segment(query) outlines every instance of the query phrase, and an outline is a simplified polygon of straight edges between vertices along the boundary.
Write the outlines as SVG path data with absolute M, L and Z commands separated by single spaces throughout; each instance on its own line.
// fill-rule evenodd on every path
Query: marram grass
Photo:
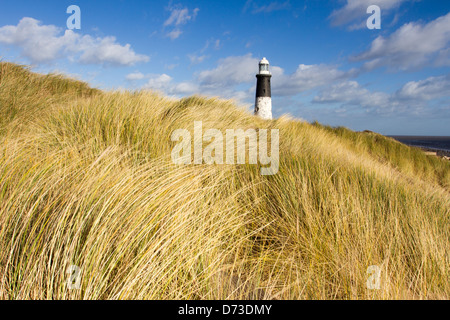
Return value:
M 0 299 L 450 299 L 450 163 L 373 133 L 356 133 L 344 128 L 331 128 L 282 117 L 273 121 L 262 121 L 228 101 L 195 97 L 179 100 L 165 98 L 153 92 L 104 92 L 92 89 L 86 84 L 57 75 L 37 75 L 15 64 L 0 63 Z M 173 130 L 184 128 L 192 130 L 194 121 L 202 120 L 204 128 L 229 129 L 263 128 L 280 130 L 280 165 L 278 175 L 261 177 L 258 165 L 173 165 L 170 156 L 174 143 L 169 139 Z M 369 290 L 367 268 L 374 264 L 381 269 L 380 290 Z M 72 264 L 81 268 L 79 290 L 68 288 L 69 269 Z

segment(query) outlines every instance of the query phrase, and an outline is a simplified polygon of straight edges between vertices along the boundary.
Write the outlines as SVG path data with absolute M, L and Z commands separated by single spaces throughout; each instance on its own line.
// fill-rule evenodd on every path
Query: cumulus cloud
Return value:
M 173 77 L 166 74 L 144 74 L 140 72 L 136 72 L 130 74 L 126 76 L 126 80 L 131 81 L 137 81 L 141 80 L 146 79 L 146 83 L 141 86 L 141 89 L 148 90 L 153 90 L 161 92 L 167 95 L 174 95 L 178 96 L 183 95 L 190 95 L 198 93 L 199 89 L 197 85 L 192 82 L 187 82 L 175 83 Z
M 216 68 L 202 71 L 196 74 L 192 80 L 181 82 L 176 82 L 169 76 L 165 74 L 145 76 L 150 80 L 141 88 L 161 91 L 168 95 L 177 96 L 184 96 L 196 94 L 200 94 L 208 96 L 217 96 L 236 100 L 238 103 L 245 104 L 254 99 L 254 85 L 256 81 L 255 76 L 258 70 L 258 59 L 253 58 L 251 54 L 243 56 L 233 56 L 220 60 Z M 241 86 L 246 87 L 244 90 Z
M 148 75 L 149 79 L 147 83 L 145 84 L 143 88 L 146 89 L 151 89 L 159 91 L 166 92 L 169 87 L 169 84 L 172 82 L 173 78 L 166 74 L 162 74 L 160 75 L 156 74 L 154 75 Z
M 219 94 L 228 90 L 232 90 L 239 86 L 247 86 L 251 92 L 256 82 L 255 76 L 258 72 L 258 66 L 259 60 L 250 53 L 242 56 L 230 56 L 219 60 L 215 68 L 204 70 L 196 74 L 193 80 L 189 82 L 185 82 L 180 88 L 194 88 L 201 93 L 215 93 Z M 335 66 L 323 64 L 317 65 L 307 65 L 301 64 L 293 74 L 286 74 L 282 68 L 275 66 L 271 66 L 271 71 L 273 78 L 273 86 L 272 91 L 274 95 L 283 96 L 292 96 L 303 92 L 312 90 L 355 76 L 357 72 L 355 70 L 345 71 L 340 70 Z M 175 89 L 176 83 L 167 83 L 166 92 L 177 93 L 181 91 Z M 203 56 L 199 57 L 195 56 L 189 56 L 192 62 L 203 60 Z
M 130 43 L 123 46 L 117 43 L 115 37 L 95 38 L 88 36 L 84 36 L 78 39 L 76 47 L 70 49 L 73 51 L 79 51 L 81 54 L 79 62 L 86 64 L 107 64 L 131 66 L 139 62 L 149 62 L 149 57 L 135 53 L 131 48 Z
M 313 102 L 318 103 L 343 103 L 346 105 L 351 105 L 360 106 L 366 108 L 381 108 L 385 109 L 386 107 L 391 105 L 389 95 L 382 92 L 371 92 L 367 89 L 363 87 L 356 81 L 344 81 L 333 85 L 321 91 L 319 95 L 314 98 Z
M 136 72 L 129 74 L 126 76 L 126 80 L 131 81 L 141 80 L 145 78 L 145 75 L 143 73 L 139 72 Z
M 434 101 L 444 99 L 449 105 L 450 87 L 450 74 L 436 77 L 430 77 L 424 80 L 407 82 L 402 88 L 391 94 L 383 92 L 373 92 L 363 87 L 357 81 L 343 81 L 332 85 L 322 90 L 313 100 L 314 103 L 325 104 L 339 103 L 342 107 L 353 106 L 364 109 L 369 112 L 388 114 L 410 114 L 422 115 L 432 113 L 431 109 Z M 448 109 L 450 105 L 444 107 L 440 104 L 439 109 Z
M 210 96 L 218 96 L 226 98 L 234 98 L 242 103 L 252 103 L 254 96 L 254 92 L 259 59 L 250 54 L 240 56 L 230 56 L 223 59 L 219 60 L 216 67 L 211 69 L 201 71 L 196 74 L 192 80 L 179 83 L 177 83 L 165 77 L 154 76 L 151 81 L 145 85 L 145 88 L 159 90 L 167 94 L 179 96 L 179 95 L 202 94 Z M 355 75 L 356 71 L 352 70 L 348 71 L 343 71 L 334 66 L 328 65 L 305 65 L 301 64 L 293 74 L 286 74 L 282 68 L 275 66 L 271 66 L 271 70 L 273 77 L 273 95 L 281 97 L 292 96 L 326 86 L 338 81 L 344 80 Z
M 94 38 L 89 35 L 82 36 L 70 30 L 66 30 L 63 34 L 61 29 L 52 25 L 43 25 L 40 21 L 27 17 L 20 20 L 17 26 L 8 25 L 0 28 L 0 43 L 17 46 L 21 49 L 21 54 L 33 63 L 51 62 L 68 54 L 72 55 L 70 58 L 86 64 L 123 65 L 129 66 L 139 62 L 145 62 L 149 61 L 149 57 L 144 55 L 136 54 L 128 43 L 124 46 L 117 43 L 115 37 Z
M 258 71 L 258 64 L 259 60 L 250 54 L 242 56 L 232 56 L 219 60 L 218 65 L 216 68 L 209 70 L 202 71 L 198 76 L 198 81 L 203 85 L 219 87 L 228 86 L 232 86 L 243 83 L 255 81 L 255 76 Z
M 357 70 L 343 71 L 334 66 L 325 64 L 317 65 L 308 65 L 300 64 L 295 72 L 291 74 L 285 74 L 284 70 L 277 66 L 271 66 L 271 71 L 273 78 L 273 86 L 272 91 L 274 95 L 283 96 L 295 95 L 300 93 L 318 88 L 322 86 L 330 84 L 338 80 L 345 79 L 356 76 Z M 253 87 L 256 81 L 255 76 L 258 72 L 259 59 L 250 54 L 242 56 L 232 56 L 219 60 L 216 68 L 205 70 L 199 73 L 195 80 L 203 88 L 224 90 L 222 88 L 229 88 L 244 84 L 251 84 Z
M 411 0 L 347 0 L 345 6 L 339 9 L 333 11 L 329 17 L 333 26 L 340 26 L 349 24 L 353 22 L 355 23 L 349 29 L 356 29 L 365 27 L 368 16 L 367 12 L 367 8 L 372 5 L 378 5 L 384 14 L 385 12 L 399 7 L 402 3 Z
M 416 100 L 425 101 L 435 99 L 450 97 L 450 74 L 441 76 L 434 77 L 430 77 L 424 80 L 416 81 L 411 81 L 406 84 L 399 90 L 395 94 L 396 99 L 409 100 Z
M 212 86 L 198 83 L 198 79 L 176 83 L 173 78 L 165 74 L 160 75 L 150 75 L 148 81 L 142 87 L 142 89 L 154 90 L 162 92 L 167 95 L 179 97 L 188 96 L 196 94 L 199 94 L 207 96 L 216 96 L 228 99 L 233 99 L 241 104 L 247 103 L 250 96 L 255 93 L 249 91 L 237 90 L 233 87 L 226 87 L 220 88 L 216 86 Z
M 354 70 L 344 71 L 333 65 L 308 65 L 300 64 L 296 71 L 287 75 L 283 69 L 276 66 L 271 67 L 273 78 L 272 94 L 275 98 L 287 100 L 300 93 L 315 93 L 315 97 L 311 102 L 317 105 L 335 104 L 339 106 L 335 111 L 339 113 L 356 112 L 367 112 L 385 115 L 397 114 L 420 115 L 429 115 L 435 112 L 448 112 L 450 108 L 450 74 L 407 83 L 394 93 L 390 93 L 369 90 L 357 82 L 350 79 L 358 75 L 358 71 Z M 191 81 L 177 82 L 167 74 L 147 75 L 148 80 L 142 88 L 161 91 L 166 94 L 178 97 L 199 94 L 235 99 L 239 104 L 253 104 L 256 79 L 255 75 L 258 71 L 258 65 L 259 59 L 249 54 L 242 56 L 232 56 L 219 60 L 216 67 L 198 72 Z
M 344 71 L 340 70 L 335 66 L 323 64 L 317 65 L 308 65 L 300 64 L 295 72 L 289 75 L 284 73 L 283 69 L 279 68 L 273 69 L 273 93 L 277 95 L 284 96 L 294 95 L 330 84 L 339 80 L 346 79 L 356 75 L 357 71 L 356 70 Z
M 32 18 L 25 17 L 19 22 L 17 26 L 10 25 L 4 26 L 0 28 L 0 43 L 17 46 L 22 49 L 22 54 L 34 62 L 43 62 L 53 60 L 60 57 L 64 48 L 71 48 L 78 37 L 74 32 L 68 30 L 62 35 L 60 35 L 60 29 L 52 25 L 43 25 L 38 21 Z
M 392 69 L 396 69 L 405 70 L 418 68 L 429 65 L 442 66 L 450 66 L 450 52 L 449 48 L 450 40 L 450 12 L 446 15 L 438 18 L 426 24 L 412 22 L 404 25 L 388 37 L 378 36 L 372 43 L 370 49 L 352 58 L 353 61 L 366 61 L 364 67 L 369 70 L 382 66 L 386 66 Z

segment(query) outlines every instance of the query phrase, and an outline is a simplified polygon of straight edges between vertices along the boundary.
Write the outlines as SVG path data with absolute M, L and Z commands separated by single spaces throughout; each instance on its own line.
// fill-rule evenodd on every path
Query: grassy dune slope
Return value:
M 276 299 L 347 299 L 450 298 L 450 164 L 374 133 L 358 133 L 282 118 L 272 121 L 263 121 L 236 107 L 232 102 L 199 97 L 171 100 L 149 92 L 103 92 L 89 88 L 86 84 L 54 75 L 46 76 L 34 74 L 19 66 L 0 62 L 0 299 L 228 299 L 253 298 Z M 171 132 L 182 127 L 193 131 L 193 121 L 202 120 L 204 129 L 275 128 L 280 129 L 280 170 L 276 176 L 260 176 L 258 165 L 173 165 L 169 156 L 174 144 L 170 139 Z M 381 290 L 366 289 L 367 267 L 376 264 L 381 268 Z M 68 290 L 69 265 L 81 266 L 81 290 Z

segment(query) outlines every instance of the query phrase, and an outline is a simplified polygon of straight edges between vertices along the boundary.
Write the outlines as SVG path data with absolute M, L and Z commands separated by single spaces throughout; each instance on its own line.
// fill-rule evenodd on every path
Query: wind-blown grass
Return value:
M 81 82 L 54 75 L 36 75 L 17 65 L 0 63 L 0 299 L 402 299 L 450 298 L 450 164 L 374 133 L 357 133 L 341 128 L 336 129 L 282 117 L 273 121 L 263 121 L 236 107 L 233 102 L 199 97 L 175 100 L 149 92 L 100 92 Z M 173 130 L 181 128 L 193 130 L 193 122 L 202 120 L 204 129 L 274 128 L 280 130 L 280 170 L 275 176 L 261 176 L 258 165 L 173 165 L 170 156 L 174 143 L 169 139 Z M 367 267 L 377 265 L 382 269 L 380 291 L 366 288 Z M 71 264 L 81 267 L 81 290 L 68 290 L 68 273 Z

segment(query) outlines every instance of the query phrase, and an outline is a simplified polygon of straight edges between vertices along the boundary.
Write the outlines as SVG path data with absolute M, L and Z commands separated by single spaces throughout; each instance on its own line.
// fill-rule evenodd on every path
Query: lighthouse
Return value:
M 267 120 L 272 120 L 272 112 L 271 89 L 271 80 L 270 80 L 272 76 L 269 70 L 269 63 L 267 59 L 263 58 L 259 63 L 259 73 L 256 75 L 257 79 L 256 97 L 255 106 L 255 115 Z

